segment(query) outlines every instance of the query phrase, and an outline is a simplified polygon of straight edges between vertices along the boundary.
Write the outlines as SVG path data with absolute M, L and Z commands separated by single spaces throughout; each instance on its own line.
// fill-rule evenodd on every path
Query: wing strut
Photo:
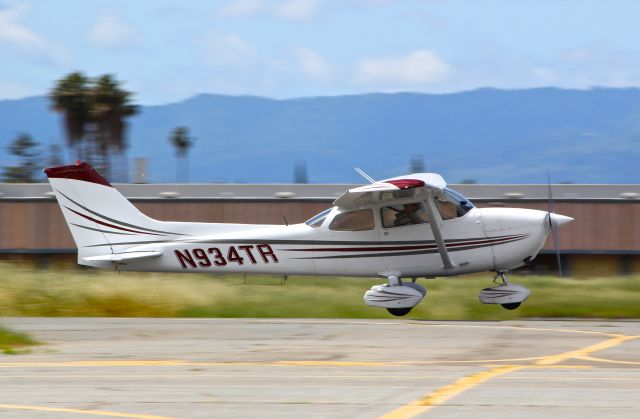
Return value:
M 442 219 L 439 212 L 437 210 L 434 201 L 434 195 L 430 192 L 425 202 L 425 206 L 429 219 L 429 224 L 431 229 L 444 265 L 444 269 L 452 269 L 456 266 L 449 256 L 445 243 L 443 239 L 440 227 L 442 223 Z

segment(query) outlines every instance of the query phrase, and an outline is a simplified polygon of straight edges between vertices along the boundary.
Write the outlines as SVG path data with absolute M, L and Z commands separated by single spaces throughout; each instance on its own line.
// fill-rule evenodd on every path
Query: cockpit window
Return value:
M 339 214 L 335 217 L 329 226 L 330 230 L 339 231 L 356 231 L 371 230 L 375 228 L 373 213 L 372 209 L 360 209 Z
M 444 194 L 437 197 L 436 200 L 436 205 L 443 220 L 451 219 L 463 216 L 474 207 L 469 200 L 457 192 L 450 189 L 445 189 Z
M 326 218 L 329 213 L 332 209 L 333 208 L 328 208 L 305 222 L 307 225 L 315 228 L 320 227 Z
M 381 208 L 381 215 L 382 223 L 384 228 L 398 227 L 408 225 L 427 223 L 428 221 L 428 216 L 422 203 L 414 202 L 415 203 L 398 204 L 390 206 L 385 206 Z

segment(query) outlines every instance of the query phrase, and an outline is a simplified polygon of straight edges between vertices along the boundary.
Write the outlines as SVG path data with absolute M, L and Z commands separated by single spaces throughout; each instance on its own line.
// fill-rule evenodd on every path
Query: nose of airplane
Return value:
M 558 214 L 552 213 L 550 214 L 551 224 L 555 227 L 559 227 L 574 221 L 574 218 Z

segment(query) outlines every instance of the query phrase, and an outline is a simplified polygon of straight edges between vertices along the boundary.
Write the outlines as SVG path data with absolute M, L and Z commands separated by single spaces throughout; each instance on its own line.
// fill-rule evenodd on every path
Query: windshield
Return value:
M 327 216 L 332 209 L 333 208 L 329 208 L 325 210 L 306 221 L 305 224 L 315 228 L 321 226 Z
M 464 215 L 475 206 L 465 197 L 459 193 L 451 189 L 445 188 L 444 191 L 444 196 L 440 197 L 452 204 L 455 208 L 455 216 L 450 218 L 460 217 Z

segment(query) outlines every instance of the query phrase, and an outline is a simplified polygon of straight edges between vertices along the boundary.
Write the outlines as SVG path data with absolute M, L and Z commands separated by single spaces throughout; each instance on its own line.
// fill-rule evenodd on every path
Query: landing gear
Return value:
M 425 288 L 415 283 L 415 277 L 410 284 L 409 282 L 404 283 L 397 275 L 389 275 L 387 284 L 373 286 L 372 288 L 365 293 L 364 298 L 365 303 L 370 306 L 386 308 L 389 313 L 395 316 L 403 316 L 407 314 L 423 299 L 427 292 Z
M 509 283 L 505 272 L 500 272 L 499 270 L 493 278 L 493 282 L 499 286 L 482 289 L 479 296 L 480 302 L 484 304 L 499 304 L 504 308 L 508 310 L 513 310 L 519 307 L 523 301 L 527 299 L 531 292 L 526 288 L 520 285 Z
M 391 314 L 399 317 L 404 316 L 409 313 L 412 309 L 414 307 L 405 307 L 403 308 L 387 308 L 387 311 Z

